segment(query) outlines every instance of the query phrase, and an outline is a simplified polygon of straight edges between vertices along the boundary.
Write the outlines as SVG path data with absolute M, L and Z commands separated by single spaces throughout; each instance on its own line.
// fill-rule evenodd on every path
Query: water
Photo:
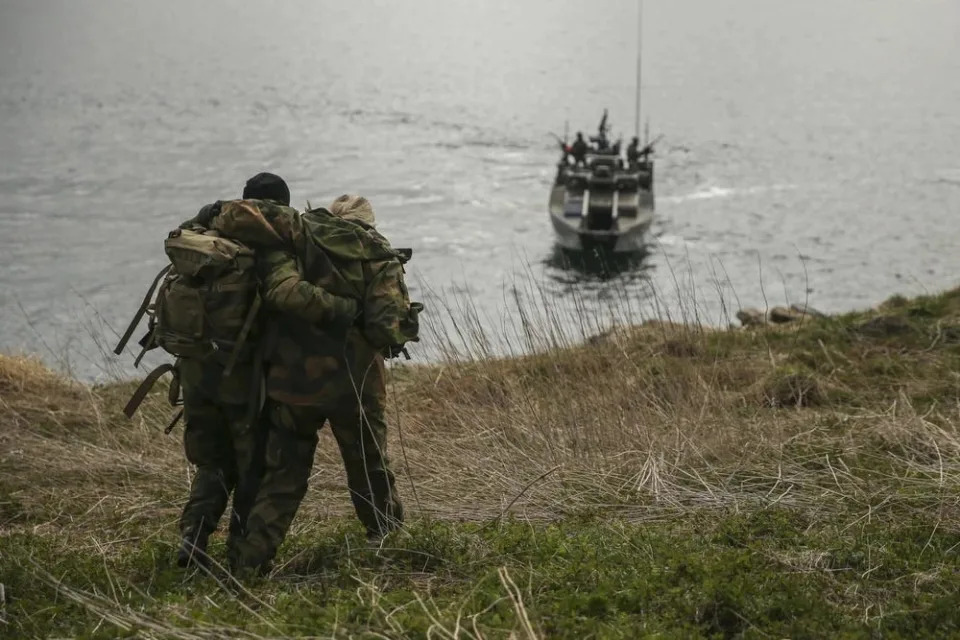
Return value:
M 224 0 L 0 0 L 0 351 L 31 351 L 90 379 L 110 372 L 99 352 L 128 319 L 154 272 L 165 263 L 160 243 L 166 231 L 213 199 L 238 195 L 244 179 L 264 169 L 287 178 L 296 204 L 327 202 L 344 191 L 366 194 L 393 244 L 415 248 L 410 277 L 416 295 L 435 302 L 471 300 L 493 334 L 514 317 L 517 295 L 536 306 L 601 314 L 614 299 L 660 313 L 686 313 L 674 298 L 696 299 L 703 321 L 725 324 L 721 296 L 733 307 L 803 300 L 826 311 L 866 307 L 894 293 L 933 291 L 958 283 L 960 187 L 960 4 L 953 0 L 809 0 L 646 0 L 644 19 L 644 113 L 653 133 L 664 133 L 657 164 L 658 217 L 648 258 L 610 280 L 563 269 L 556 255 L 545 206 L 557 150 L 548 132 L 595 128 L 603 107 L 609 107 L 615 134 L 633 134 L 635 3 L 625 0 L 594 3 L 550 0 L 443 0 L 241 3 Z

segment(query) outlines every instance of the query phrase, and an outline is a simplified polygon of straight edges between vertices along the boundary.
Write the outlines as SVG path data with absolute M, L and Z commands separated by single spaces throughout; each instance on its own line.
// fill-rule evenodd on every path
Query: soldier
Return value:
M 623 162 L 621 156 L 621 144 L 622 142 L 619 138 L 610 148 L 609 153 L 615 157 L 618 168 L 623 168 Z
M 261 266 L 264 299 L 268 306 L 285 310 L 271 317 L 270 349 L 267 354 L 267 414 L 269 422 L 264 473 L 243 541 L 239 541 L 231 558 L 232 569 L 266 569 L 283 540 L 305 494 L 318 440 L 318 430 L 329 420 L 343 458 L 352 502 L 370 540 L 377 541 L 403 522 L 403 511 L 386 451 L 384 351 L 393 356 L 404 341 L 417 339 L 405 326 L 411 307 L 403 281 L 398 255 L 375 229 L 375 216 L 367 200 L 356 196 L 343 196 L 334 202 L 330 211 L 321 208 L 308 211 L 299 219 L 283 219 L 268 211 L 259 212 L 289 247 L 296 247 L 296 256 L 274 252 Z M 361 300 L 362 316 L 354 324 L 323 328 L 299 316 L 296 302 L 277 294 L 279 285 L 303 280 L 340 296 L 354 295 Z M 228 206 L 220 220 L 224 234 L 231 235 L 254 226 L 239 206 Z
M 582 132 L 577 132 L 575 140 L 571 146 L 570 154 L 574 159 L 575 165 L 585 165 L 585 157 L 588 150 L 588 146 L 585 140 L 584 140 Z
M 182 540 L 176 562 L 181 567 L 207 563 L 206 549 L 209 536 L 216 528 L 232 491 L 233 501 L 227 544 L 230 549 L 243 534 L 246 518 L 254 499 L 261 474 L 265 432 L 259 413 L 261 371 L 256 355 L 260 331 L 255 321 L 231 371 L 226 373 L 226 353 L 215 351 L 213 356 L 201 359 L 181 357 L 177 365 L 182 392 L 185 424 L 184 443 L 186 458 L 197 467 L 180 521 Z M 244 199 L 256 199 L 289 211 L 289 189 L 281 177 L 262 172 L 250 179 L 243 190 Z M 311 291 L 316 309 L 323 311 L 313 319 L 318 322 L 332 321 L 340 314 L 350 321 L 357 313 L 357 304 L 353 299 L 336 297 L 321 291 Z M 196 217 L 183 223 L 181 228 L 204 232 L 212 225 L 223 204 L 218 202 L 202 208 Z
M 627 161 L 629 166 L 635 165 L 638 161 L 640 157 L 639 146 L 639 139 L 635 135 L 631 140 L 626 150 Z

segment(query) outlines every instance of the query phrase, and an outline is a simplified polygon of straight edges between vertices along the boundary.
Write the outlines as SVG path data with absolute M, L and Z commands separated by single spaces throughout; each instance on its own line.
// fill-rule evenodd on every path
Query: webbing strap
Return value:
M 263 361 L 262 344 L 255 353 L 251 375 L 250 386 L 250 397 L 248 403 L 248 409 L 246 419 L 249 426 L 255 429 L 259 428 L 258 423 L 258 417 L 263 408 L 266 397 L 265 388 L 265 383 L 263 373 Z
M 160 281 L 169 271 L 172 267 L 172 264 L 163 268 L 154 279 L 133 319 L 119 342 L 114 350 L 115 355 L 120 355 L 128 342 L 147 309 L 155 291 Z
M 261 304 L 260 294 L 256 295 L 239 334 L 227 364 L 224 371 L 224 376 L 229 376 L 232 372 L 240 353 L 242 347 L 251 329 Z
M 172 431 L 182 416 L 184 412 L 182 407 L 174 416 L 164 430 L 164 435 L 169 435 Z
M 124 408 L 123 413 L 129 418 L 131 418 L 145 398 L 149 391 L 161 376 L 170 371 L 174 370 L 174 364 L 169 363 L 165 363 L 152 370 L 138 387 Z
M 177 367 L 179 360 L 174 365 L 172 379 L 168 391 L 168 401 L 171 406 L 174 407 L 184 404 L 180 398 L 181 394 L 180 371 Z
M 138 368 L 140 363 L 148 351 L 151 347 L 153 338 L 153 334 L 155 333 L 155 327 L 146 338 L 144 345 L 138 355 L 135 359 L 134 363 L 134 367 Z

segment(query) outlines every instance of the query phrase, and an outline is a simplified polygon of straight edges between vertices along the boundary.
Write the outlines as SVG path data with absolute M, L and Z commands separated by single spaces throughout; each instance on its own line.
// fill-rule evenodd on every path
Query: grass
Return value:
M 28 358 L 0 356 L 0 578 L 6 598 L 0 606 L 0 637 L 243 637 L 538 638 L 542 637 L 873 638 L 958 637 L 960 624 L 960 289 L 915 299 L 893 298 L 875 310 L 750 331 L 716 330 L 695 324 L 652 322 L 609 329 L 586 341 L 568 338 L 550 321 L 525 318 L 517 339 L 532 355 L 495 358 L 469 317 L 455 329 L 472 348 L 456 350 L 450 340 L 440 364 L 394 367 L 391 385 L 392 454 L 411 523 L 377 550 L 367 549 L 352 514 L 331 434 L 323 433 L 310 491 L 272 575 L 239 584 L 223 572 L 185 572 L 173 566 L 177 517 L 191 477 L 177 438 L 161 434 L 168 415 L 159 389 L 132 423 L 119 413 L 134 383 L 89 387 L 61 377 Z M 224 543 L 217 537 L 211 554 L 222 561 Z

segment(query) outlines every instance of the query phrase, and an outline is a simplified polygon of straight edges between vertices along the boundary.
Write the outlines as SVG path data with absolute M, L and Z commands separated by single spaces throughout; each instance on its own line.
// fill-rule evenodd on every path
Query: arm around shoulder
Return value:
M 261 284 L 261 296 L 266 304 L 273 309 L 299 317 L 313 324 L 343 323 L 352 323 L 358 313 L 358 303 L 354 299 L 335 295 L 305 280 L 298 269 L 295 258 L 289 253 L 279 250 L 258 252 L 258 272 Z

